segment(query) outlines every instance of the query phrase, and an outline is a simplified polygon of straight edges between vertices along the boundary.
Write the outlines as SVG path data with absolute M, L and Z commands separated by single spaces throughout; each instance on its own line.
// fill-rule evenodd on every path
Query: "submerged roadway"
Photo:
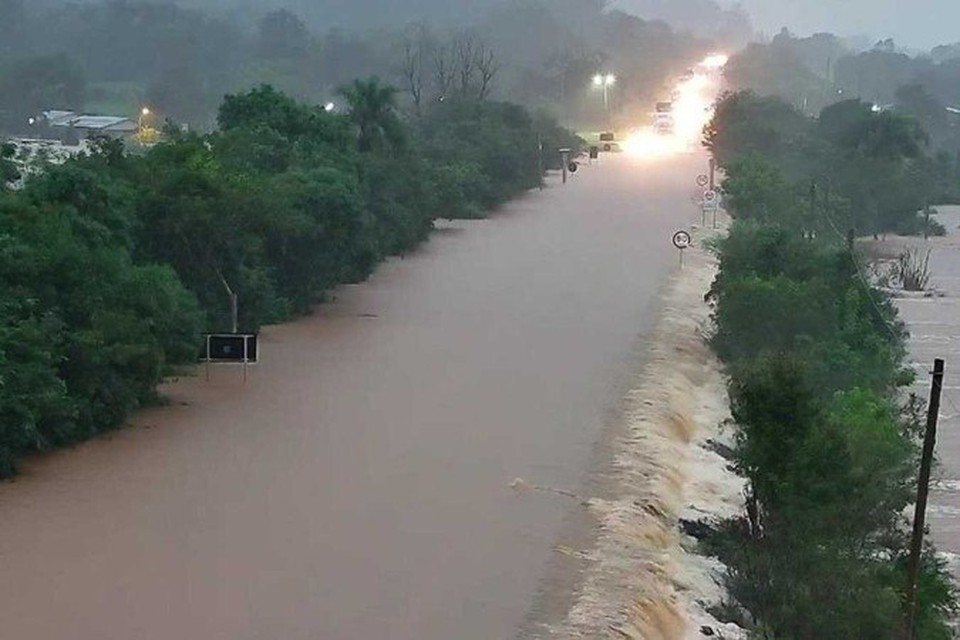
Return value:
M 31 460 L 18 480 L 0 487 L 0 636 L 20 640 L 398 640 L 503 639 L 515 636 L 542 585 L 565 512 L 576 504 L 559 496 L 510 489 L 515 477 L 537 485 L 575 490 L 585 482 L 592 454 L 658 310 L 657 292 L 678 261 L 670 236 L 696 219 L 693 178 L 707 163 L 701 154 L 681 154 L 653 161 L 612 154 L 578 172 L 565 187 L 556 182 L 505 207 L 488 220 L 445 224 L 420 251 L 385 264 L 367 283 L 343 288 L 313 316 L 263 332 L 261 361 L 244 386 L 238 369 L 215 369 L 209 382 L 201 375 L 167 385 L 171 405 L 138 413 L 131 428 L 83 446 Z

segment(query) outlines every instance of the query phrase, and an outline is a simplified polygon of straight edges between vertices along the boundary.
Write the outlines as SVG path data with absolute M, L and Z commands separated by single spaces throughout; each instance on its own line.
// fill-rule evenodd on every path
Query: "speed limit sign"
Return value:
M 706 187 L 709 183 L 709 177 L 705 174 L 699 174 L 696 179 L 696 183 L 700 188 Z
M 675 247 L 680 250 L 688 248 L 691 244 L 692 240 L 690 234 L 683 230 L 676 232 L 673 236 L 672 241 Z
M 718 197 L 718 193 L 714 190 L 706 190 L 703 195 L 703 200 L 708 203 L 713 203 L 717 201 Z

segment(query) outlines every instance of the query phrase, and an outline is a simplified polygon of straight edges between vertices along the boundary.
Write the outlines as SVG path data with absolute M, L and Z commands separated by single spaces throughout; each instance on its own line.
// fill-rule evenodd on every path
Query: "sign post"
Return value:
M 690 234 L 684 230 L 680 230 L 673 235 L 672 240 L 673 245 L 678 249 L 679 255 L 679 263 L 681 270 L 683 267 L 684 252 L 691 244 L 692 240 Z
M 562 180 L 563 184 L 567 183 L 568 176 L 568 172 L 570 161 L 570 156 L 571 148 L 561 148 L 560 151 L 562 158 L 561 162 L 562 168 Z
M 719 206 L 719 193 L 711 188 L 703 192 L 702 209 L 702 225 L 705 226 L 706 218 L 707 213 L 712 213 L 713 219 L 712 228 L 717 229 L 717 213 Z
M 258 364 L 258 335 L 252 334 L 228 333 L 230 334 L 209 334 L 205 336 L 205 345 L 204 354 L 202 359 L 205 365 L 207 381 L 210 381 L 210 364 L 240 364 L 243 368 L 243 380 L 245 384 L 248 376 L 248 365 Z

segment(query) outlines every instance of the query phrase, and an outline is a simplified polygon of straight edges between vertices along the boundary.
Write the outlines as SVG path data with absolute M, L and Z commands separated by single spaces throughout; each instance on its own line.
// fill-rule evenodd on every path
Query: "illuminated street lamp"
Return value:
M 609 88 L 616 83 L 616 77 L 612 74 L 596 74 L 593 79 L 593 83 L 596 88 L 602 89 L 604 106 L 605 110 L 609 111 Z
M 138 118 L 138 130 L 136 136 L 141 145 L 155 144 L 158 141 L 159 133 L 149 125 L 149 119 L 153 112 L 146 106 L 141 108 Z

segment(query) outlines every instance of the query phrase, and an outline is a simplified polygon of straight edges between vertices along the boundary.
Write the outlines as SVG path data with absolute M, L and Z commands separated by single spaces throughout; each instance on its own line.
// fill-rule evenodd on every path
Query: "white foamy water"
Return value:
M 714 521 L 741 512 L 743 481 L 728 469 L 728 462 L 715 452 L 709 442 L 729 442 L 730 435 L 720 427 L 730 415 L 721 369 L 702 337 L 710 314 L 702 299 L 715 273 L 715 261 L 706 251 L 689 250 L 685 267 L 664 293 L 664 309 L 652 338 L 643 371 L 625 399 L 623 434 L 616 444 L 611 497 L 589 499 L 589 508 L 600 524 L 601 533 L 594 549 L 587 554 L 589 568 L 579 597 L 564 623 L 551 628 L 542 637 L 570 639 L 609 637 L 612 630 L 619 637 L 647 640 L 682 640 L 703 637 L 699 630 L 706 625 L 730 640 L 744 635 L 736 626 L 719 624 L 705 609 L 725 598 L 722 583 L 723 567 L 714 559 L 697 556 L 694 541 L 680 532 L 679 519 Z

